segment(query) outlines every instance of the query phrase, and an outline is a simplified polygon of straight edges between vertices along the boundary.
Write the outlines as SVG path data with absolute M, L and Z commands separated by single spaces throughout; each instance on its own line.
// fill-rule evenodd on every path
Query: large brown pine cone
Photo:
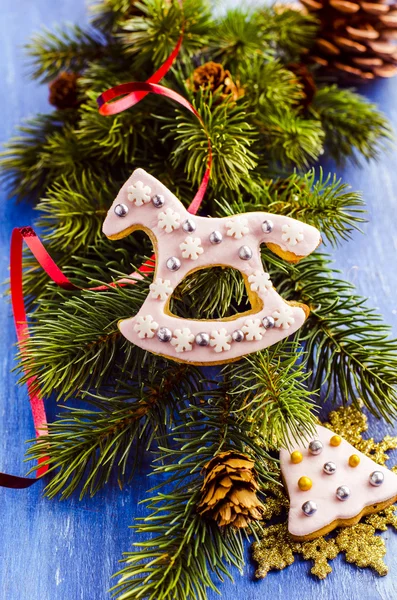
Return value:
M 229 451 L 218 454 L 205 465 L 204 470 L 205 477 L 201 491 L 202 495 L 197 509 L 200 514 L 216 521 L 219 526 L 231 525 L 237 528 L 244 528 L 253 520 L 261 520 L 263 507 L 256 494 L 259 487 L 257 481 L 257 474 L 254 468 L 254 462 L 247 456 L 239 452 Z
M 300 0 L 309 12 L 316 15 L 320 22 L 320 29 L 316 43 L 311 54 L 311 58 L 322 67 L 335 71 L 338 75 L 365 80 L 370 80 L 376 77 L 391 77 L 397 74 L 397 4 L 389 4 L 388 0 L 373 1 L 369 2 L 362 0 Z

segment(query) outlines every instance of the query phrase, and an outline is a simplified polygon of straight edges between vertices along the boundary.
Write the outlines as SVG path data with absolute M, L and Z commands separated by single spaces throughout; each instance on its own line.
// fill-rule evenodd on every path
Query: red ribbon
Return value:
M 119 113 L 135 105 L 149 93 L 159 95 L 170 99 L 184 107 L 197 117 L 207 135 L 208 143 L 208 153 L 206 170 L 199 188 L 187 210 L 192 214 L 196 214 L 202 202 L 210 177 L 212 161 L 212 152 L 210 139 L 202 119 L 198 112 L 184 97 L 172 90 L 157 84 L 171 67 L 180 50 L 183 38 L 183 31 L 172 53 L 161 67 L 145 82 L 135 82 L 122 84 L 106 91 L 97 98 L 100 113 L 107 116 Z M 11 298 L 16 332 L 19 345 L 22 355 L 29 337 L 29 333 L 23 295 L 23 269 L 22 254 L 23 242 L 25 242 L 41 266 L 53 282 L 65 290 L 82 290 L 103 291 L 110 287 L 106 285 L 90 288 L 81 288 L 73 284 L 64 274 L 51 257 L 31 226 L 13 229 L 11 241 L 10 258 L 11 282 Z M 28 391 L 35 430 L 37 438 L 47 432 L 47 421 L 44 403 L 39 388 L 36 377 L 32 376 L 27 381 Z M 48 471 L 48 457 L 42 457 L 39 461 L 36 478 L 20 477 L 0 472 L 0 486 L 18 489 L 28 488 Z M 138 271 L 142 273 L 151 273 L 155 267 L 155 254 L 140 267 Z M 126 285 L 126 279 L 109 285 Z

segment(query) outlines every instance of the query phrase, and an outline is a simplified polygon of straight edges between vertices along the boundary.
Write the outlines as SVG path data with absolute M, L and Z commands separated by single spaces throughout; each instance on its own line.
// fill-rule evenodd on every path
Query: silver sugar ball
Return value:
M 198 346 L 208 346 L 210 342 L 210 336 L 208 333 L 204 332 L 199 332 L 195 337 L 195 341 Z
M 348 486 L 344 485 L 340 486 L 339 486 L 336 491 L 336 497 L 341 501 L 346 501 L 350 496 L 350 490 Z
M 315 501 L 310 500 L 306 502 L 302 505 L 302 509 L 303 513 L 307 516 L 312 516 L 317 510 L 317 505 Z
M 321 453 L 323 449 L 323 445 L 321 441 L 316 439 L 316 440 L 311 441 L 309 445 L 309 452 L 313 455 L 317 455 Z
M 272 221 L 270 220 L 265 220 L 262 224 L 262 231 L 267 234 L 271 233 L 273 229 L 274 225 Z
M 176 257 L 173 256 L 169 258 L 166 263 L 167 268 L 171 271 L 177 271 L 181 267 L 181 263 L 179 259 Z
M 125 217 L 128 213 L 128 207 L 124 204 L 117 204 L 114 209 L 115 214 L 119 217 Z
M 380 471 L 375 471 L 370 474 L 369 479 L 369 483 L 373 486 L 377 487 L 381 485 L 384 481 L 384 474 Z
M 189 218 L 185 220 L 182 225 L 182 229 L 186 232 L 191 233 L 195 231 L 196 229 L 196 225 L 194 221 L 191 219 Z
M 165 203 L 165 199 L 163 195 L 155 194 L 157 195 L 152 196 L 151 200 L 154 207 L 157 208 L 162 208 Z
M 275 327 L 275 321 L 273 317 L 271 316 L 267 316 L 262 319 L 262 323 L 265 329 L 270 329 Z
M 171 341 L 172 337 L 172 332 L 169 328 L 165 327 L 162 327 L 158 329 L 157 334 L 158 339 L 162 342 L 167 342 Z
M 243 245 L 245 246 L 240 247 L 239 252 L 239 256 L 241 260 L 249 260 L 251 259 L 253 254 L 251 249 L 249 246 Z
M 336 464 L 333 462 L 326 462 L 323 466 L 323 470 L 326 474 L 331 475 L 335 473 L 336 471 Z
M 238 342 L 240 342 L 244 340 L 244 334 L 242 330 L 238 329 L 234 331 L 233 330 L 232 337 L 233 341 Z
M 221 232 L 216 230 L 217 231 L 214 231 L 210 234 L 209 239 L 211 244 L 219 244 L 222 242 L 223 238 L 222 234 Z

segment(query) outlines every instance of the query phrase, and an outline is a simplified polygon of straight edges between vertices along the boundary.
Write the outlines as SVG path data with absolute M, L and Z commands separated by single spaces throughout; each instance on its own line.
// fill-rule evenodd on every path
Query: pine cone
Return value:
M 49 88 L 49 102 L 58 109 L 77 108 L 81 103 L 78 97 L 78 89 L 77 82 L 79 78 L 79 74 L 67 72 L 61 72 L 57 78 L 50 83 Z
M 286 66 L 286 68 L 293 73 L 294 73 L 299 82 L 302 85 L 303 97 L 300 103 L 304 109 L 308 108 L 312 102 L 317 90 L 313 74 L 311 72 L 305 64 L 301 63 L 291 63 Z
M 197 93 L 200 89 L 207 90 L 211 90 L 212 94 L 219 93 L 220 100 L 231 96 L 235 101 L 244 94 L 244 90 L 233 82 L 230 72 L 224 69 L 221 64 L 210 61 L 197 68 L 193 72 L 192 77 L 186 81 L 188 88 Z
M 397 46 L 393 41 L 397 39 L 397 4 L 390 4 L 386 1 L 344 0 L 300 0 L 309 12 L 316 15 L 320 22 L 320 29 L 315 46 L 311 54 L 311 59 L 322 67 L 345 77 L 366 80 L 370 80 L 376 77 L 391 77 L 397 74 Z
M 254 462 L 247 456 L 241 453 L 231 451 L 218 454 L 207 463 L 203 470 L 205 477 L 201 491 L 202 495 L 197 509 L 200 514 L 216 521 L 220 527 L 230 525 L 237 528 L 244 528 L 253 520 L 259 520 L 262 516 L 263 506 L 258 499 L 256 493 L 259 488 L 257 481 L 257 474 L 254 468 Z

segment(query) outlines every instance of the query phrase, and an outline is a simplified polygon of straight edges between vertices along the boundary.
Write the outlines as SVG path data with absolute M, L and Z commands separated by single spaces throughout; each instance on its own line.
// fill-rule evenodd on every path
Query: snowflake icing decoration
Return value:
M 180 228 L 180 215 L 174 211 L 170 208 L 168 208 L 164 211 L 158 215 L 158 225 L 160 229 L 164 229 L 166 233 L 170 233 L 174 230 Z
M 192 345 L 194 341 L 195 337 L 191 332 L 189 328 L 184 328 L 182 329 L 176 329 L 174 332 L 174 336 L 171 340 L 171 344 L 175 347 L 176 352 L 180 353 L 181 352 L 187 352 L 192 350 Z
M 182 251 L 182 258 L 189 258 L 192 260 L 198 260 L 199 255 L 203 254 L 204 250 L 201 246 L 201 238 L 195 238 L 188 236 L 179 246 Z
M 214 347 L 214 351 L 217 353 L 230 350 L 231 346 L 230 343 L 232 339 L 230 335 L 225 328 L 218 330 L 213 330 L 211 333 L 210 346 Z
M 283 329 L 288 329 L 296 321 L 292 315 L 292 310 L 287 304 L 272 313 L 273 319 L 274 317 L 276 327 Z
M 231 220 L 226 223 L 226 227 L 228 228 L 227 233 L 228 236 L 234 236 L 235 239 L 241 239 L 245 235 L 249 233 L 248 219 L 244 217 L 237 217 Z
M 246 337 L 247 341 L 254 341 L 254 340 L 258 341 L 262 339 L 264 332 L 260 319 L 247 319 L 242 329 L 242 330 Z
M 144 185 L 142 181 L 137 181 L 135 184 L 128 187 L 128 201 L 135 203 L 136 206 L 139 207 L 151 201 L 151 189 L 148 185 Z
M 145 316 L 139 316 L 135 325 L 134 326 L 134 330 L 138 333 L 138 337 L 142 339 L 147 338 L 153 338 L 155 333 L 159 326 L 158 323 L 156 323 L 151 315 Z
M 250 290 L 258 292 L 265 293 L 272 288 L 272 283 L 270 279 L 270 275 L 262 271 L 257 270 L 247 278 L 250 285 Z
M 296 246 L 299 242 L 303 241 L 304 237 L 302 230 L 302 224 L 295 222 L 291 223 L 285 224 L 282 227 L 282 240 L 287 243 L 291 246 Z
M 155 299 L 166 300 L 173 290 L 170 280 L 167 279 L 157 278 L 154 282 L 150 284 L 149 288 L 151 293 L 151 297 Z

